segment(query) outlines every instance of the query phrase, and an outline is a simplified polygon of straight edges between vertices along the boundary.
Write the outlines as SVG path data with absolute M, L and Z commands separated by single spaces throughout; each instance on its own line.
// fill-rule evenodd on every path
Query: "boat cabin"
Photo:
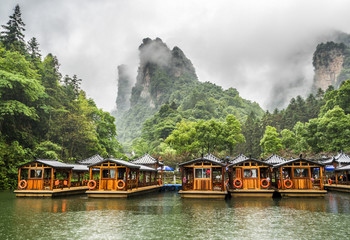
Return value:
M 271 188 L 271 174 L 272 164 L 255 159 L 251 158 L 237 158 L 228 166 L 230 178 L 229 185 L 231 189 L 239 189 L 250 190 L 267 189 Z
M 18 190 L 51 190 L 61 188 L 69 188 L 72 186 L 81 186 L 84 184 L 82 176 L 88 172 L 88 168 L 86 166 L 75 164 L 68 164 L 60 162 L 56 160 L 38 159 L 37 160 L 18 166 Z M 73 172 L 76 175 L 74 179 L 78 181 L 72 181 Z
M 141 165 L 139 166 L 144 166 L 155 169 L 159 169 L 160 167 L 160 171 L 161 175 L 160 179 L 163 179 L 163 171 L 164 163 L 160 161 L 159 160 L 154 158 L 150 155 L 147 152 L 146 154 L 132 161 L 130 161 L 134 164 Z
M 151 186 L 158 185 L 159 183 L 157 170 L 146 166 L 139 165 L 119 159 L 104 159 L 100 161 L 89 165 L 90 173 L 90 180 L 88 186 L 90 190 L 106 190 L 125 191 L 140 187 L 147 186 Z
M 277 175 L 278 181 L 278 188 L 284 190 L 292 189 L 293 190 L 301 190 L 316 189 L 323 190 L 323 183 L 324 165 L 313 161 L 304 159 L 300 157 L 299 158 L 286 161 L 279 164 L 274 165 L 274 172 L 275 170 Z
M 225 184 L 225 171 L 226 165 L 216 160 L 203 157 L 179 164 L 182 178 L 182 187 L 183 191 L 199 190 L 214 191 L 226 191 Z

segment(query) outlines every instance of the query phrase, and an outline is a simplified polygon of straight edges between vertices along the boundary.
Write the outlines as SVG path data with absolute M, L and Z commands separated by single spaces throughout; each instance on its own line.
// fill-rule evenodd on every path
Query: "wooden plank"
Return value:
M 54 168 L 51 168 L 51 174 L 50 185 L 50 189 L 53 190 L 53 186 L 54 176 Z
M 19 189 L 19 185 L 21 180 L 21 168 L 19 168 L 18 171 L 18 185 L 17 189 Z

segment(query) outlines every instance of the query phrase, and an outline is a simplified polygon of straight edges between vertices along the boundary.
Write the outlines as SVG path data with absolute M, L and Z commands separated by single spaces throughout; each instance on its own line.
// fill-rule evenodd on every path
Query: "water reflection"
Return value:
M 350 235 L 350 231 L 348 227 L 350 223 L 350 194 L 330 193 L 323 199 L 301 199 L 295 198 L 275 200 L 264 198 L 255 199 L 247 198 L 234 198 L 230 200 L 212 200 L 182 199 L 175 193 L 162 193 L 127 199 L 93 199 L 81 196 L 51 199 L 37 198 L 15 198 L 11 192 L 1 192 L 0 197 L 0 203 L 2 207 L 0 213 L 0 239 L 161 239 L 205 239 L 209 238 L 230 239 L 320 239 L 328 237 L 331 232 L 334 239 Z

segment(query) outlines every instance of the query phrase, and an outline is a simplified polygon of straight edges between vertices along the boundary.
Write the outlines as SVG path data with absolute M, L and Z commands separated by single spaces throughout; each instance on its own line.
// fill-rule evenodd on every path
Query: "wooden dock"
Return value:
M 234 189 L 236 190 L 230 189 L 229 192 L 231 196 L 232 197 L 236 198 L 237 197 L 259 197 L 272 198 L 273 194 L 275 190 L 271 189 L 272 190 L 264 189 L 243 189 Z
M 324 185 L 325 189 L 326 189 L 330 191 L 346 192 L 350 192 L 350 185 L 333 184 L 330 185 L 328 184 L 326 184 Z
M 164 185 L 154 185 L 152 186 L 140 187 L 125 191 L 115 190 L 90 190 L 86 191 L 88 197 L 95 198 L 126 198 L 130 197 L 149 193 L 153 192 L 160 191 L 163 186 Z
M 49 190 L 15 190 L 14 192 L 16 195 L 16 197 L 54 197 L 67 196 L 71 195 L 84 194 L 88 189 L 88 187 L 86 186 L 82 186 L 80 187 L 75 187 L 59 189 Z
M 325 190 L 311 189 L 301 190 L 297 190 L 291 189 L 293 190 L 278 190 L 282 197 L 290 198 L 288 197 L 307 197 L 305 198 L 313 197 L 311 198 L 320 197 L 324 197 L 327 193 L 327 191 Z
M 198 198 L 209 199 L 207 198 L 216 199 L 224 199 L 228 193 L 226 192 L 228 191 L 219 191 L 201 190 L 185 190 L 187 191 L 180 190 L 178 193 L 180 194 L 182 198 Z

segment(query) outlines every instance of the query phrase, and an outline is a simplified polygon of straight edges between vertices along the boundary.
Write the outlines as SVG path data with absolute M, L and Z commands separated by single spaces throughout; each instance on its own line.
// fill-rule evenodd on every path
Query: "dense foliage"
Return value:
M 17 176 L 17 165 L 37 158 L 60 159 L 71 162 L 83 159 L 97 153 L 105 157 L 110 155 L 123 156 L 120 152 L 120 146 L 116 138 L 116 129 L 114 117 L 98 108 L 92 99 L 87 99 L 84 91 L 80 89 L 81 79 L 74 75 L 73 77 L 66 76 L 62 78 L 59 68 L 59 63 L 57 58 L 50 53 L 42 60 L 37 40 L 33 37 L 28 43 L 24 43 L 24 24 L 21 19 L 20 9 L 17 4 L 14 13 L 7 24 L 2 26 L 4 30 L 1 34 L 0 49 L 0 155 L 0 189 L 6 189 L 16 186 Z

